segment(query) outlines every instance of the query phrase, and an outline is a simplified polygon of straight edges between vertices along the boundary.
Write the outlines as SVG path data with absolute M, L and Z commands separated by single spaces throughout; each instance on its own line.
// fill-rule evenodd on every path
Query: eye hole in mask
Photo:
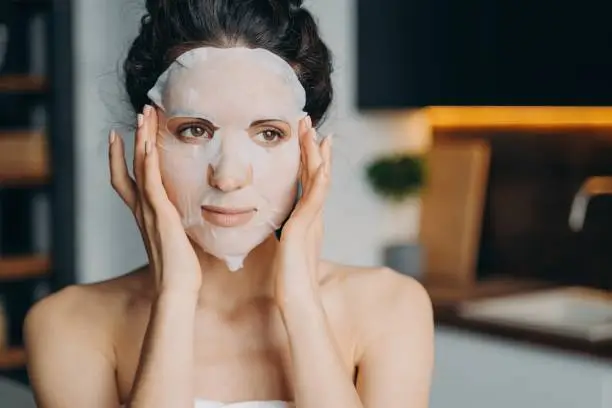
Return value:
M 291 127 L 285 122 L 277 120 L 261 120 L 253 123 L 248 131 L 249 136 L 258 144 L 264 147 L 273 147 L 291 138 Z
M 170 120 L 167 126 L 170 133 L 175 136 L 179 140 L 188 143 L 204 143 L 213 138 L 214 134 L 218 129 L 214 126 L 209 121 L 195 118 L 175 118 Z

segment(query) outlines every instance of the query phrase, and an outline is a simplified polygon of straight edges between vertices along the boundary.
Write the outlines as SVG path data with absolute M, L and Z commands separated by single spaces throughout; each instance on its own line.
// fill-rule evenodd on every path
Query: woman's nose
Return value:
M 233 164 L 226 160 L 222 160 L 216 167 L 209 165 L 208 174 L 208 182 L 210 186 L 224 192 L 231 192 L 243 188 L 251 183 L 252 177 L 252 170 L 251 166 L 242 165 L 237 163 Z
M 220 155 L 218 160 L 214 165 L 210 165 L 208 169 L 208 182 L 210 186 L 224 192 L 230 192 L 243 188 L 252 182 L 252 174 L 251 155 L 249 154 L 247 141 L 250 139 L 246 132 L 227 129 L 218 134 L 220 142 Z

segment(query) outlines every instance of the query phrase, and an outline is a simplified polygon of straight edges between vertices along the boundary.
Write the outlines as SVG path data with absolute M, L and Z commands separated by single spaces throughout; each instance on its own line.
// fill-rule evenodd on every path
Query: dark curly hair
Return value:
M 144 105 L 150 103 L 147 93 L 164 70 L 182 53 L 199 46 L 229 47 L 238 46 L 267 49 L 287 61 L 293 68 L 306 91 L 306 111 L 316 126 L 322 121 L 332 100 L 333 91 L 331 82 L 332 64 L 330 51 L 320 37 L 317 26 L 310 12 L 302 7 L 302 0 L 146 0 L 146 13 L 142 20 L 139 34 L 133 42 L 123 65 L 126 90 L 132 106 L 136 112 L 142 111 Z

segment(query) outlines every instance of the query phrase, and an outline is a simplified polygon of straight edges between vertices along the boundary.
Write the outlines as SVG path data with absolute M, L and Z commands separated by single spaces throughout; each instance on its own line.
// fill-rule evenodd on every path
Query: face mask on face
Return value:
M 192 50 L 180 56 L 160 77 L 148 95 L 161 111 L 158 138 L 162 177 L 168 195 L 181 215 L 184 227 L 192 240 L 207 252 L 226 262 L 229 270 L 235 271 L 241 268 L 248 253 L 273 233 L 289 215 L 295 201 L 300 160 L 298 133 L 298 122 L 304 118 L 305 92 L 292 68 L 278 56 L 264 49 L 232 48 L 221 49 L 204 47 Z

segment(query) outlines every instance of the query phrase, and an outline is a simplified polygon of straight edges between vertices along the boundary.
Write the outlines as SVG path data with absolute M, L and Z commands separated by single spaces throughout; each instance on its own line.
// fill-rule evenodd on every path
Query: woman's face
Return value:
M 158 147 L 160 154 L 162 178 L 170 199 L 178 209 L 188 235 L 206 251 L 226 262 L 230 270 L 239 269 L 245 256 L 278 228 L 292 210 L 296 195 L 296 184 L 300 162 L 298 125 L 303 116 L 303 95 L 288 76 L 286 69 L 292 69 L 267 51 L 242 49 L 206 49 L 193 50 L 182 56 L 157 85 L 164 85 L 150 94 L 159 107 Z

